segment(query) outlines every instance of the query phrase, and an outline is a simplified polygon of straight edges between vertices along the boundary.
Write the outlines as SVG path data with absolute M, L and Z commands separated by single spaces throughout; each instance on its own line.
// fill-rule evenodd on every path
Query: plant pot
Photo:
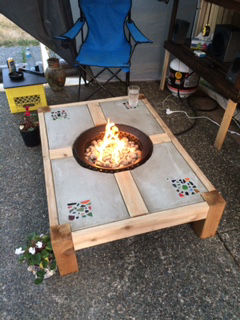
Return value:
M 40 144 L 40 139 L 39 126 L 34 127 L 36 128 L 31 128 L 32 130 L 25 131 L 21 130 L 20 131 L 22 137 L 26 146 L 28 147 L 32 147 L 36 146 Z
M 61 67 L 59 63 L 59 59 L 57 58 L 50 58 L 46 61 L 48 62 L 48 66 L 45 72 L 45 77 L 50 87 L 53 91 L 62 91 L 65 83 L 66 76 L 65 72 Z

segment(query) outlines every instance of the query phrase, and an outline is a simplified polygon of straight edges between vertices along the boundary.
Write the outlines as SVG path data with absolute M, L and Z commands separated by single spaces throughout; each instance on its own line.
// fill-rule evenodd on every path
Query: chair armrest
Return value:
M 65 34 L 58 36 L 53 37 L 58 40 L 73 40 L 78 34 L 82 28 L 85 22 L 86 21 L 81 21 L 79 18 L 77 21 L 70 30 L 68 30 Z
M 129 22 L 127 22 L 127 26 L 129 31 L 131 35 L 137 44 L 138 43 L 152 43 L 152 41 L 145 37 L 142 32 L 138 29 L 133 21 Z

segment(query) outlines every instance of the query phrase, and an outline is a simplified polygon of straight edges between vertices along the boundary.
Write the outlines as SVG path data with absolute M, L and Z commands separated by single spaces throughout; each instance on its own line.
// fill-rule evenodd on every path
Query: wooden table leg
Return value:
M 166 80 L 167 72 L 169 64 L 170 56 L 170 52 L 166 50 L 165 51 L 164 63 L 163 67 L 161 80 L 160 85 L 160 90 L 164 90 Z
M 204 220 L 197 221 L 192 223 L 193 227 L 194 230 L 201 239 L 203 239 L 211 237 L 215 235 L 223 213 L 226 203 L 222 196 L 221 195 L 218 191 L 215 190 L 210 192 L 204 193 L 202 194 L 203 198 L 208 202 L 209 208 L 208 214 L 206 219 Z
M 65 224 L 61 225 L 51 226 L 51 239 L 53 250 L 55 255 L 58 268 L 61 276 L 63 276 L 71 273 L 78 272 L 78 265 L 76 255 L 74 249 L 72 238 L 71 230 L 71 226 L 68 224 Z
M 227 108 L 226 108 L 221 124 L 219 129 L 217 135 L 214 146 L 219 150 L 221 149 L 226 136 L 228 130 L 233 116 L 237 106 L 237 103 L 233 102 L 232 100 L 228 100 Z

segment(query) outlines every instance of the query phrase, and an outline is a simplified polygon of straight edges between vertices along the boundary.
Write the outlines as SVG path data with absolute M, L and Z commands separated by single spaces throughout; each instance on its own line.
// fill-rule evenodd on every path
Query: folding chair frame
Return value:
M 85 100 L 88 100 L 100 90 L 103 89 L 107 92 L 112 96 L 114 96 L 111 91 L 104 87 L 108 83 L 115 78 L 120 81 L 126 83 L 126 92 L 130 82 L 130 71 L 126 72 L 126 79 L 124 82 L 118 75 L 123 68 L 117 67 L 99 67 L 103 69 L 93 76 L 93 73 L 89 73 L 87 69 L 95 66 L 83 65 L 79 63 L 75 65 L 79 70 L 79 81 L 78 96 L 78 100 L 80 100 L 81 84 L 81 80 L 84 79 L 85 85 L 87 85 L 93 82 L 98 85 L 98 88 L 88 96 Z M 131 35 L 130 27 L 128 24 L 128 35 L 127 40 L 131 46 L 131 52 L 128 63 L 130 65 L 131 58 L 134 52 L 136 47 L 138 43 L 145 42 L 140 40 L 139 42 L 134 39 L 134 36 Z M 67 47 L 71 41 L 74 41 L 72 34 L 69 40 L 68 37 L 63 35 L 59 37 L 54 37 L 62 41 L 62 46 Z M 111 75 L 105 82 L 101 83 L 96 78 L 101 75 L 104 71 L 108 71 Z M 80 23 L 87 22 L 83 12 L 80 5 L 80 1 L 79 3 L 80 17 L 78 21 L 78 25 Z M 134 24 L 131 18 L 131 8 L 126 19 L 129 24 Z M 81 33 L 81 39 L 82 45 L 86 39 L 84 36 L 83 28 L 81 25 L 80 29 Z M 87 82 L 87 75 L 90 76 L 90 80 Z M 132 38 L 134 41 L 134 46 L 131 45 Z M 117 69 L 115 73 L 110 69 Z M 151 42 L 147 38 L 147 42 Z M 136 37 L 136 32 L 135 35 Z
M 102 68 L 97 74 L 93 75 L 88 72 L 86 67 L 90 67 L 89 66 L 81 65 L 79 63 L 79 81 L 78 96 L 78 100 L 80 100 L 81 84 L 81 79 L 83 78 L 86 86 L 93 82 L 99 86 L 96 90 L 92 92 L 89 96 L 84 99 L 88 100 L 99 91 L 102 89 L 109 93 L 113 98 L 114 96 L 110 90 L 104 87 L 105 85 L 115 78 L 121 82 L 126 84 L 126 92 L 130 82 L 130 71 L 126 73 L 126 80 L 124 81 L 117 75 L 121 72 L 121 68 L 114 68 L 117 69 L 115 73 L 108 67 L 102 67 Z M 107 72 L 111 73 L 111 77 L 106 80 L 105 82 L 101 83 L 97 80 L 97 77 L 103 73 L 105 71 L 109 71 Z M 133 53 L 136 47 L 137 43 L 135 43 L 132 50 L 130 57 L 130 61 Z M 91 79 L 87 81 L 87 74 L 90 78 Z

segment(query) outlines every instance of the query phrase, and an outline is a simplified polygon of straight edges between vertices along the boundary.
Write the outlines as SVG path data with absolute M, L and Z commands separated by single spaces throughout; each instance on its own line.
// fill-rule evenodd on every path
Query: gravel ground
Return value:
M 23 63 L 23 52 L 25 52 L 26 48 L 27 47 L 22 47 L 18 46 L 16 47 L 1 47 L 0 50 L 0 65 L 5 65 L 8 58 L 11 57 L 15 60 L 15 63 Z M 41 55 L 40 46 L 29 46 L 29 47 L 34 58 L 35 62 L 40 61 L 42 60 Z
M 201 241 L 194 233 L 189 225 L 180 226 L 130 238 L 78 251 L 77 256 L 81 272 L 61 278 L 58 273 L 38 286 L 34 285 L 32 275 L 26 271 L 26 267 L 18 263 L 14 250 L 22 244 L 28 234 L 34 231 L 43 233 L 49 230 L 41 147 L 26 148 L 19 134 L 17 124 L 22 116 L 10 114 L 5 92 L 0 94 L 0 144 L 1 218 L 0 241 L 1 245 L 0 282 L 1 294 L 0 306 L 1 312 L 0 319 L 7 320 L 49 319 L 93 320 L 208 320 L 240 320 L 240 254 L 239 250 L 240 210 L 239 183 L 240 164 L 239 160 L 240 150 L 238 142 L 228 135 L 220 153 L 212 146 L 217 132 L 217 127 L 207 121 L 199 120 L 193 129 L 178 138 L 206 175 L 223 195 L 227 202 L 227 206 L 217 236 Z M 159 83 L 154 82 L 140 83 L 141 90 L 174 132 L 187 128 L 188 123 L 184 117 L 167 117 L 164 109 L 169 106 L 173 109 L 188 108 L 172 98 L 162 105 L 169 92 L 158 92 Z M 66 103 L 77 99 L 77 87 L 69 87 L 57 94 L 48 89 L 47 94 L 49 104 Z M 220 108 L 210 113 L 198 112 L 219 121 L 224 113 Z M 124 88 L 112 85 L 115 95 L 124 95 Z M 91 88 L 82 88 L 82 99 Z M 99 95 L 95 98 L 104 97 Z

